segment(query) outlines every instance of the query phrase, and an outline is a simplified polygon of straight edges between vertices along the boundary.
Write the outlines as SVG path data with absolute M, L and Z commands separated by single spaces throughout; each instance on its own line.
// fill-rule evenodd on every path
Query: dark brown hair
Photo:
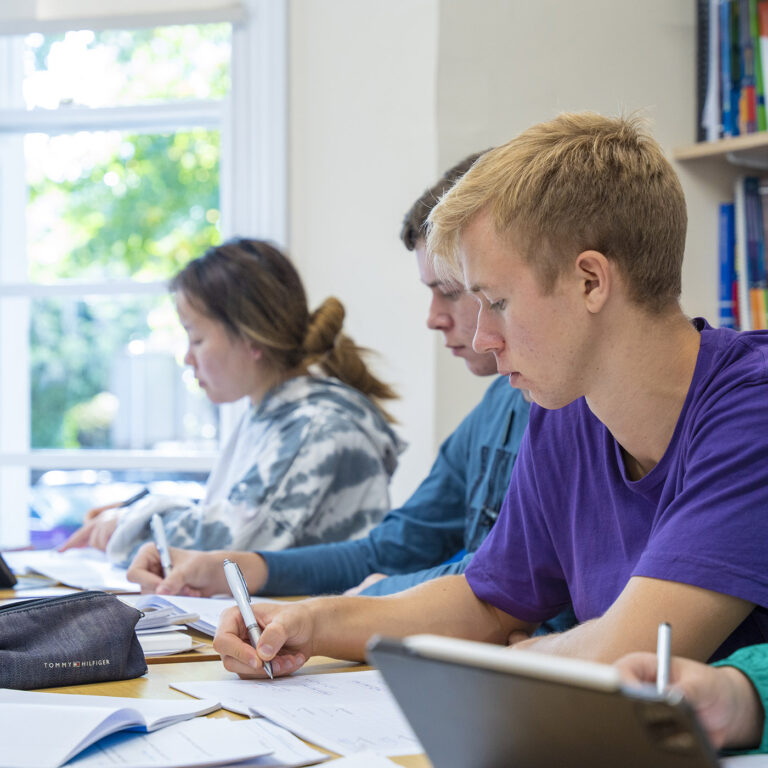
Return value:
M 426 238 L 426 226 L 429 215 L 442 196 L 466 173 L 473 164 L 483 153 L 473 153 L 446 171 L 436 183 L 425 191 L 413 204 L 405 215 L 400 232 L 400 237 L 406 248 L 410 251 L 414 250 L 419 239 Z
M 370 372 L 362 357 L 368 351 L 358 347 L 342 332 L 345 310 L 339 299 L 330 296 L 311 314 L 308 309 L 306 296 L 300 277 L 289 259 L 270 243 L 248 239 L 233 239 L 219 246 L 210 248 L 203 256 L 191 261 L 171 280 L 169 287 L 172 292 L 181 292 L 195 310 L 223 324 L 230 334 L 258 344 L 267 360 L 283 372 L 301 371 L 314 364 L 319 365 L 323 371 L 372 398 L 387 419 L 392 420 L 377 401 L 397 398 L 395 392 Z

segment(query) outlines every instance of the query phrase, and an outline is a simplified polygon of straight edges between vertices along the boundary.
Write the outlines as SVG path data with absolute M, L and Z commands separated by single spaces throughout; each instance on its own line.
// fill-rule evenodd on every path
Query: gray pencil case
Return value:
M 142 614 L 107 592 L 88 591 L 61 597 L 27 600 L 0 607 L 0 688 L 31 689 L 120 680 L 138 677 L 147 671 L 145 658 L 133 628 Z

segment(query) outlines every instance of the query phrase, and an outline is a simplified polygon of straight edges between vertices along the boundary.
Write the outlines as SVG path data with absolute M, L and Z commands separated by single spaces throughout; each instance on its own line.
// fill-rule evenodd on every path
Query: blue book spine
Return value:
M 746 177 L 744 181 L 745 187 L 745 209 L 747 229 L 747 261 L 749 297 L 754 329 L 766 329 L 764 241 L 762 207 L 759 191 L 760 181 L 757 177 Z
M 733 203 L 722 203 L 719 209 L 719 265 L 720 269 L 719 288 L 719 319 L 720 327 L 731 328 L 736 327 L 734 312 L 734 284 L 736 279 L 735 262 L 735 212 Z
M 732 37 L 735 8 L 733 0 L 720 0 L 720 58 L 721 80 L 721 104 L 723 135 L 726 137 L 738 135 L 738 94 L 734 92 L 734 74 L 732 66 L 733 62 L 734 44 Z

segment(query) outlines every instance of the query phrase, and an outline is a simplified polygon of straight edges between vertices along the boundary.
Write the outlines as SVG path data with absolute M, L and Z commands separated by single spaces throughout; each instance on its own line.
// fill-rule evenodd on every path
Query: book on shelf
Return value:
M 697 141 L 710 141 L 718 138 L 720 134 L 720 114 L 719 53 L 718 24 L 710 24 L 710 16 L 719 14 L 719 0 L 697 0 L 697 120 L 696 129 Z
M 768 273 L 766 267 L 766 237 L 768 221 L 768 179 L 761 179 L 755 176 L 739 176 L 734 183 L 734 199 L 732 213 L 728 204 L 721 205 L 719 215 L 718 249 L 719 253 L 719 295 L 721 325 L 744 330 L 768 329 Z M 728 295 L 731 296 L 732 327 L 729 322 Z M 734 275 L 736 287 L 734 292 Z
M 721 203 L 719 210 L 718 236 L 719 268 L 719 327 L 735 328 L 738 322 L 736 266 L 735 264 L 734 203 Z
M 756 4 L 758 35 L 760 59 L 760 68 L 762 75 L 763 88 L 768 81 L 768 0 L 759 0 Z
M 747 287 L 750 311 L 751 329 L 768 329 L 768 317 L 766 311 L 766 292 L 768 288 L 766 277 L 765 250 L 765 237 L 763 227 L 762 199 L 759 192 L 760 184 L 760 179 L 752 176 L 744 177 L 745 197 L 747 272 Z
M 758 5 L 758 0 L 749 0 L 749 14 L 750 36 L 752 41 L 754 68 L 756 111 L 756 131 L 765 131 L 767 127 L 765 95 L 765 81 L 762 60 L 762 46 L 760 36 Z
M 766 109 L 766 86 L 768 82 L 768 0 L 697 0 L 696 11 L 697 40 L 696 55 L 697 139 L 709 141 L 768 130 L 768 113 Z
M 738 126 L 740 135 L 757 132 L 757 105 L 755 67 L 755 42 L 752 36 L 752 31 L 750 5 L 753 0 L 738 0 L 737 14 L 738 18 L 739 72 L 740 72 L 739 91 Z

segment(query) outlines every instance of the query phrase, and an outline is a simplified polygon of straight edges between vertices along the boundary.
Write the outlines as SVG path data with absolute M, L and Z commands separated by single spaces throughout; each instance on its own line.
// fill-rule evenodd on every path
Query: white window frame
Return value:
M 287 0 L 241 0 L 236 14 L 217 19 L 215 14 L 198 19 L 182 10 L 158 17 L 116 15 L 113 22 L 100 17 L 97 28 L 130 28 L 174 23 L 194 23 L 222 20 L 232 22 L 231 92 L 223 102 L 201 101 L 102 109 L 72 108 L 56 111 L 22 109 L 21 37 L 0 37 L 0 133 L 18 138 L 9 151 L 0 153 L 0 548 L 27 545 L 30 469 L 115 469 L 146 468 L 156 470 L 209 471 L 215 454 L 162 455 L 149 451 L 101 450 L 30 450 L 29 299 L 37 297 L 130 294 L 165 294 L 166 282 L 113 281 L 106 283 L 64 282 L 42 285 L 26 281 L 26 260 L 13 257 L 26 251 L 24 228 L 26 193 L 24 177 L 23 133 L 34 130 L 50 134 L 111 129 L 151 132 L 195 126 L 219 128 L 221 142 L 220 201 L 223 238 L 242 234 L 271 240 L 279 245 L 286 246 L 287 220 Z M 226 439 L 245 404 L 239 403 L 220 407 L 221 441 Z M 42 22 L 38 31 L 51 31 Z

